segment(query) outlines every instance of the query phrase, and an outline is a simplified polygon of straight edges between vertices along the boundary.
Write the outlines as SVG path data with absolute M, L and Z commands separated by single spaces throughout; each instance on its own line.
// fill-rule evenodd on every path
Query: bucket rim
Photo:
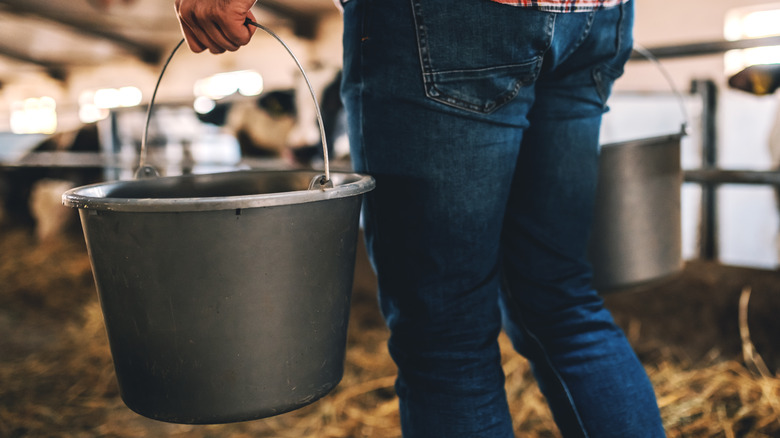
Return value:
M 600 148 L 626 147 L 635 146 L 640 146 L 650 144 L 656 144 L 679 143 L 687 135 L 683 130 L 682 132 L 665 134 L 655 136 L 632 139 L 610 142 L 600 145 Z
M 225 196 L 153 198 L 124 198 L 107 196 L 112 190 L 124 186 L 140 184 L 147 184 L 151 181 L 171 181 L 179 179 L 193 179 L 226 178 L 236 175 L 250 178 L 252 174 L 277 175 L 298 173 L 311 177 L 322 174 L 315 170 L 237 170 L 233 171 L 204 174 L 169 176 L 150 179 L 108 181 L 74 188 L 62 193 L 62 204 L 67 207 L 87 210 L 129 212 L 187 212 L 229 210 L 300 204 L 343 198 L 361 195 L 374 189 L 376 183 L 372 176 L 363 174 L 347 172 L 331 172 L 331 176 L 334 181 L 334 188 L 296 190 L 283 192 Z

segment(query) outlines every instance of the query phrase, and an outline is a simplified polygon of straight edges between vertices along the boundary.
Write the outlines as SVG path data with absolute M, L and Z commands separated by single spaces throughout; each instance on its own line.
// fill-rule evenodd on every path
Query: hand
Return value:
M 212 53 L 222 53 L 226 51 L 234 51 L 249 42 L 256 28 L 245 24 L 246 17 L 256 21 L 250 10 L 256 0 L 175 0 L 175 7 L 183 35 L 190 49 L 195 53 L 199 53 L 207 49 Z

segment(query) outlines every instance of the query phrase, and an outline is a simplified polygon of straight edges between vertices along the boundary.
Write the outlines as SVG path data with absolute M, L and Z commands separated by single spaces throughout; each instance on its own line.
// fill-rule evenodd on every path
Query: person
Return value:
M 613 82 L 620 76 L 632 49 L 633 0 L 340 0 L 344 14 L 342 98 L 346 109 L 354 170 L 375 176 L 377 188 L 365 198 L 363 215 L 366 244 L 377 276 L 380 306 L 390 331 L 389 351 L 398 368 L 397 387 L 403 437 L 447 438 L 474 437 L 507 438 L 513 435 L 497 338 L 503 327 L 518 352 L 527 357 L 563 437 L 652 437 L 665 436 L 654 391 L 642 365 L 591 284 L 592 272 L 586 256 L 593 211 L 598 164 L 600 123 Z M 177 0 L 177 10 L 191 48 L 217 53 L 243 44 L 250 36 L 240 25 L 252 2 L 245 0 Z M 200 23 L 226 24 L 219 32 L 200 27 Z

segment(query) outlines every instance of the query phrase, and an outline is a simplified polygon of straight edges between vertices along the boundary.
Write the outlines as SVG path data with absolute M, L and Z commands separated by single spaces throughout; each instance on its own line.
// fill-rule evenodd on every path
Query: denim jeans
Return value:
M 503 327 L 519 353 L 527 357 L 564 437 L 664 437 L 653 388 L 626 339 L 590 284 L 591 270 L 585 255 L 591 224 L 598 163 L 600 122 L 613 81 L 621 74 L 632 47 L 633 4 L 586 13 L 556 14 L 498 4 L 485 0 L 347 0 L 345 6 L 343 97 L 348 117 L 348 128 L 354 168 L 376 177 L 377 188 L 365 198 L 363 216 L 367 246 L 378 280 L 380 305 L 391 333 L 388 350 L 398 367 L 397 390 L 404 436 L 430 438 L 513 437 L 497 338 Z

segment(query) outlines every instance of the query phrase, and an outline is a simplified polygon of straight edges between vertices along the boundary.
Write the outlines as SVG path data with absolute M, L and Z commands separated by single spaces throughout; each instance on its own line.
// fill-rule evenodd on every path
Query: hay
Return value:
M 748 320 L 748 304 L 752 290 L 750 286 L 745 286 L 741 293 L 739 303 L 739 328 L 742 347 L 743 359 L 748 368 L 754 373 L 762 377 L 773 377 L 763 359 L 756 349 L 750 336 Z
M 670 362 L 661 362 L 649 368 L 649 374 L 659 397 L 659 405 L 669 437 L 705 437 L 780 436 L 780 379 L 769 371 L 751 341 L 748 328 L 747 311 L 751 288 L 747 286 L 742 289 L 738 308 L 740 332 L 743 348 L 743 363 L 732 360 L 722 361 L 705 366 L 688 367 Z
M 780 397 L 780 379 L 756 376 L 748 372 L 741 363 L 734 361 L 726 361 L 705 367 L 688 369 L 669 363 L 661 363 L 650 369 L 649 373 L 659 398 L 659 404 L 669 437 L 764 436 L 780 436 L 780 410 L 777 405 L 777 401 Z
M 125 408 L 119 397 L 101 314 L 91 279 L 83 243 L 80 239 L 44 247 L 37 245 L 28 232 L 13 230 L 0 235 L 0 330 L 8 334 L 0 343 L 0 437 L 144 437 L 151 436 L 220 438 L 267 437 L 290 438 L 312 437 L 331 438 L 392 438 L 400 436 L 399 416 L 393 388 L 395 368 L 386 349 L 387 332 L 381 321 L 371 292 L 357 292 L 354 299 L 344 380 L 332 393 L 317 402 L 297 411 L 264 420 L 224 425 L 200 426 L 167 424 L 146 419 Z M 688 363 L 672 355 L 653 339 L 644 339 L 638 322 L 628 326 L 629 338 L 638 350 L 653 353 L 641 356 L 654 358 L 644 363 L 657 393 L 664 423 L 669 437 L 780 437 L 780 378 L 753 373 L 740 361 L 714 355 L 704 363 Z M 503 367 L 507 376 L 506 388 L 518 437 L 560 437 L 547 406 L 532 376 L 528 362 L 512 351 L 510 341 L 502 334 Z

